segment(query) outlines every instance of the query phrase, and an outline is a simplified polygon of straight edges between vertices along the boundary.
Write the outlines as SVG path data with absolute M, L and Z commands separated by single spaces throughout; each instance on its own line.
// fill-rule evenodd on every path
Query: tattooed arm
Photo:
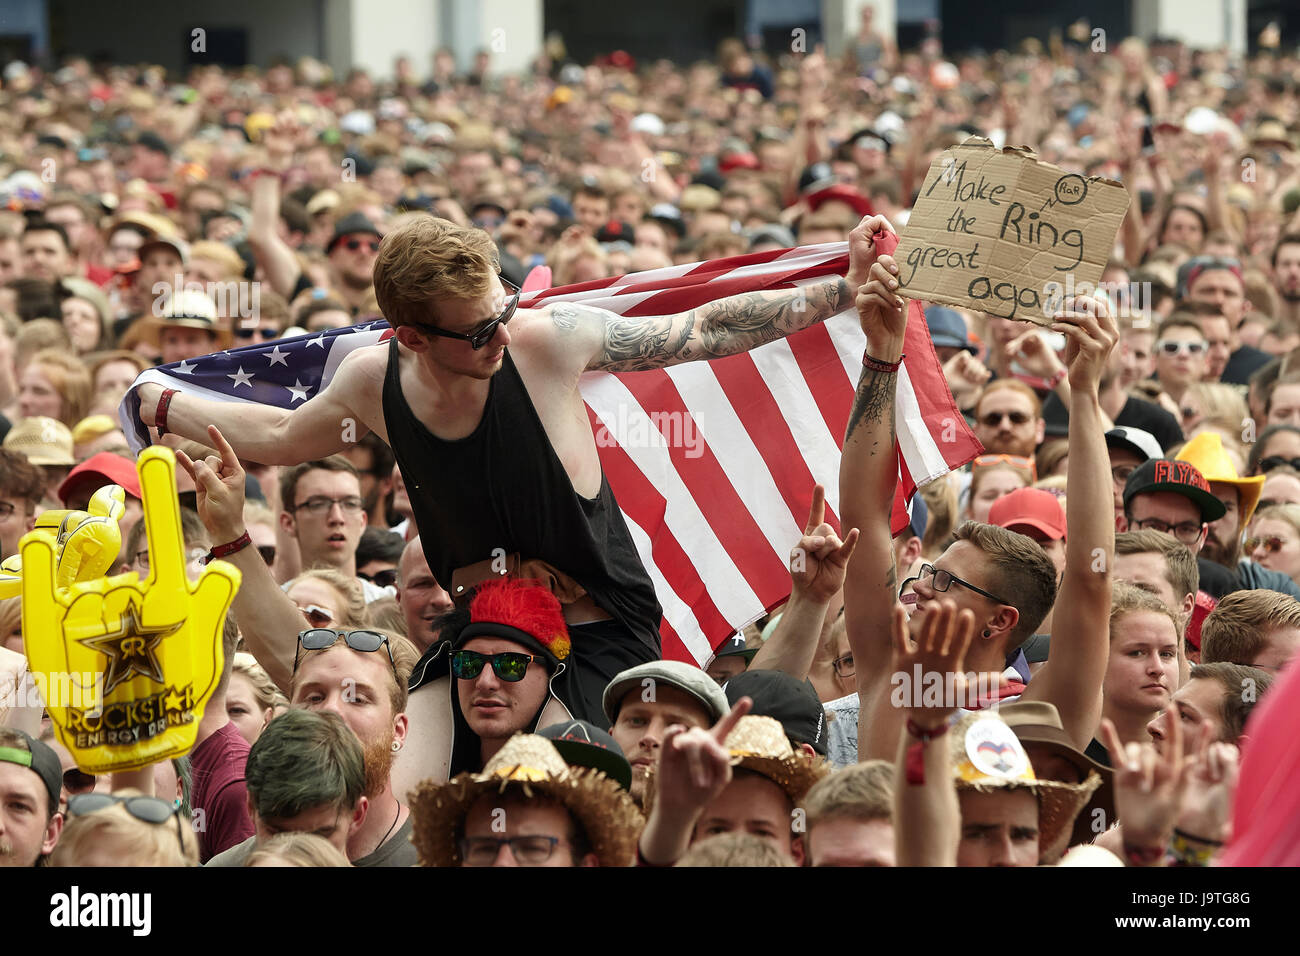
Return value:
M 889 707 L 890 618 L 897 601 L 897 574 L 894 562 L 890 518 L 897 480 L 895 444 L 895 396 L 898 372 L 863 366 L 845 434 L 840 473 L 841 525 L 860 529 L 860 544 L 849 563 L 844 589 L 846 631 L 855 662 L 857 688 L 860 698 L 859 759 L 893 759 L 897 747 L 901 712 Z M 859 292 L 856 302 L 867 341 L 867 355 L 881 363 L 900 361 L 906 323 L 906 306 L 897 295 L 897 268 L 891 256 L 881 256 L 871 269 L 870 279 Z
M 580 360 L 585 370 L 632 371 L 662 368 L 691 361 L 721 357 L 747 351 L 823 321 L 850 308 L 859 285 L 865 281 L 875 257 L 874 247 L 867 239 L 874 233 L 893 229 L 882 216 L 864 218 L 850 235 L 850 267 L 845 278 L 834 277 L 793 290 L 755 292 L 711 302 L 681 314 L 653 317 L 627 317 L 580 303 L 558 303 L 548 307 L 554 350 L 568 362 Z

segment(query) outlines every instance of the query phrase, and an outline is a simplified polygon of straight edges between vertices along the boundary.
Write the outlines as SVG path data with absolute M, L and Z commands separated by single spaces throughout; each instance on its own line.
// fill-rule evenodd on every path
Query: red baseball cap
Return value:
M 66 505 L 73 491 L 89 486 L 96 490 L 106 484 L 119 484 L 130 495 L 138 499 L 142 497 L 140 482 L 134 462 L 126 457 L 110 452 L 100 452 L 73 468 L 58 490 L 59 499 Z
M 1058 498 L 1049 491 L 1033 488 L 1021 488 L 996 500 L 989 510 L 989 523 L 1014 531 L 1027 527 L 1047 535 L 1050 540 L 1065 539 L 1067 529 L 1066 516 Z
M 843 184 L 835 184 L 819 190 L 810 194 L 806 197 L 808 205 L 811 211 L 816 211 L 825 203 L 831 201 L 838 201 L 849 205 L 859 216 L 869 216 L 873 214 L 873 206 L 868 198 L 850 186 Z

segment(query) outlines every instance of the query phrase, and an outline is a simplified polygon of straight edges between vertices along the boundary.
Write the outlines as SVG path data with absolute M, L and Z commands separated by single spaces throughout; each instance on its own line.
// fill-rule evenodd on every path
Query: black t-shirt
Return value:
M 1130 396 L 1114 421 L 1115 425 L 1141 429 L 1151 434 L 1160 444 L 1163 449 L 1167 450 L 1184 441 L 1184 435 L 1176 418 L 1163 408 L 1154 403 Z M 1068 433 L 1069 411 L 1053 391 L 1044 402 L 1042 414 L 1046 424 L 1046 432 L 1049 437 L 1063 437 Z
M 1243 345 L 1233 352 L 1220 377 L 1220 382 L 1224 383 L 1244 386 L 1248 385 L 1250 376 L 1261 367 L 1267 364 L 1273 359 L 1272 355 L 1249 346 Z

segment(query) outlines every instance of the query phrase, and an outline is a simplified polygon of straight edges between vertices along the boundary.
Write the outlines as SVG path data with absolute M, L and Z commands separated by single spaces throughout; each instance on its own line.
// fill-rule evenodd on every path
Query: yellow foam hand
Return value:
M 138 461 L 150 561 L 150 574 L 142 582 L 135 572 L 63 586 L 56 563 L 56 546 L 44 530 L 30 533 L 21 540 L 24 642 L 33 674 L 45 685 L 47 707 L 60 739 L 83 771 L 96 774 L 132 769 L 187 753 L 194 744 L 199 721 L 220 677 L 223 665 L 221 634 L 225 616 L 242 577 L 237 569 L 226 562 L 211 562 L 195 582 L 188 579 L 175 482 L 175 457 L 170 449 L 155 445 L 141 454 Z M 99 508 L 110 513 L 93 517 L 111 518 L 112 504 L 100 501 Z
M 47 510 L 36 517 L 34 533 L 42 534 L 55 548 L 58 587 L 68 587 L 75 583 L 97 579 L 107 574 L 121 549 L 120 519 L 125 513 L 125 491 L 118 485 L 107 485 L 95 492 L 91 499 L 88 512 L 68 510 Z M 0 599 L 18 596 L 21 592 L 21 554 L 8 558 L 0 567 Z

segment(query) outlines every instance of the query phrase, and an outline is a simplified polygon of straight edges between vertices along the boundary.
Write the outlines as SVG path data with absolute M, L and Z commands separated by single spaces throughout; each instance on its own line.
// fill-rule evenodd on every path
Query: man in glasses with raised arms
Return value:
M 899 686 L 915 675 L 891 675 L 890 627 L 900 591 L 890 541 L 890 511 L 897 479 L 894 400 L 907 318 L 906 303 L 898 294 L 897 266 L 891 257 L 880 256 L 855 301 L 867 340 L 864 364 L 846 434 L 840 476 L 842 526 L 861 529 L 861 539 L 848 565 L 844 592 L 846 625 L 863 715 L 860 725 L 859 760 L 896 758 L 902 735 L 924 747 L 941 731 L 906 724 L 905 709 L 924 688 Z M 1070 391 L 1068 535 L 1060 601 L 1069 612 L 1055 623 L 1051 657 L 1021 692 L 1021 699 L 1045 700 L 1056 706 L 1065 729 L 1080 749 L 1090 741 L 1100 718 L 1100 692 L 1109 650 L 1106 636 L 1114 530 L 1109 471 L 1098 391 L 1101 377 L 1118 333 L 1105 303 L 1098 299 L 1072 298 L 1050 327 L 1067 336 L 1066 362 Z M 1053 605 L 1057 595 L 1057 570 L 1043 549 L 1028 537 L 990 525 L 968 521 L 955 531 L 956 541 L 914 582 L 917 601 L 907 626 L 918 637 L 943 598 L 975 614 L 975 633 L 963 670 L 981 673 L 1003 673 L 1002 685 L 959 702 L 968 709 L 1009 697 L 1026 674 L 1012 682 L 1004 671 Z
M 847 279 L 833 278 L 792 291 L 759 292 L 715 301 L 677 315 L 633 318 L 570 302 L 517 312 L 519 292 L 499 279 L 497 251 L 488 234 L 430 217 L 415 217 L 386 235 L 374 269 L 376 296 L 395 333 L 388 342 L 356 350 L 343 361 L 327 389 L 290 411 L 211 402 L 146 386 L 141 393 L 143 421 L 200 441 L 209 422 L 227 433 L 239 455 L 258 462 L 291 464 L 335 453 L 368 429 L 386 439 L 398 459 L 431 570 L 452 593 L 520 562 L 540 562 L 562 597 L 574 648 L 568 666 L 557 678 L 556 691 L 576 717 L 604 725 L 600 694 L 615 673 L 660 656 L 660 605 L 604 475 L 578 385 L 583 371 L 652 369 L 742 352 L 822 321 L 846 309 L 875 256 L 864 236 L 888 225 L 878 216 L 857 227 Z M 411 771 L 414 780 L 446 772 L 451 715 L 417 683 L 410 707 L 420 753 L 409 747 L 406 759 L 423 761 Z

